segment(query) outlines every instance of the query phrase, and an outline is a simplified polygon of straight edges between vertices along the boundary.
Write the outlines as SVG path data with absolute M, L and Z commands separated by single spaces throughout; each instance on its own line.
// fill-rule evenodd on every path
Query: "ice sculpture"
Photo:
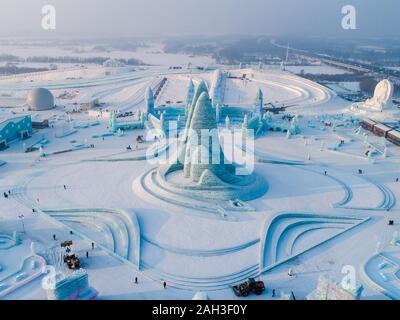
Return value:
M 178 154 L 178 162 L 183 163 L 186 154 L 186 150 L 188 139 L 188 134 L 191 122 L 193 116 L 193 112 L 198 99 L 203 92 L 207 92 L 207 87 L 204 81 L 201 81 L 197 88 L 193 97 L 192 102 L 188 109 L 186 123 L 182 142 L 179 147 Z
M 94 289 L 89 286 L 88 275 L 86 271 L 82 269 L 71 273 L 51 271 L 43 280 L 42 284 L 47 293 L 48 300 L 92 300 L 96 298 L 99 293 Z
M 290 135 L 295 135 L 300 134 L 301 131 L 298 122 L 298 118 L 296 115 L 291 121 L 290 126 L 288 130 L 289 133 L 290 131 Z
M 192 79 L 190 79 L 187 90 L 186 103 L 185 111 L 186 115 L 188 115 L 188 111 L 193 101 L 194 96 L 195 92 L 195 88 Z
M 364 102 L 355 103 L 350 106 L 349 111 L 358 115 L 365 116 L 375 120 L 387 122 L 399 121 L 400 117 L 400 110 L 392 101 L 394 89 L 393 83 L 386 79 L 379 82 L 376 87 L 374 92 L 374 96 Z
M 210 97 L 212 101 L 212 105 L 215 107 L 218 103 L 222 103 L 223 102 L 224 90 L 224 86 L 225 74 L 219 69 L 218 69 L 214 71 L 213 78 L 210 90 Z
M 399 231 L 395 231 L 393 234 L 392 239 L 390 243 L 392 245 L 398 245 L 399 241 Z
M 202 291 L 198 291 L 193 297 L 192 300 L 209 300 L 209 298 L 207 292 Z
M 249 128 L 248 127 L 249 122 L 248 120 L 248 116 L 246 113 L 243 120 L 242 128 L 245 129 Z
M 147 115 L 150 114 L 154 114 L 154 95 L 152 90 L 149 86 L 146 90 L 145 95 L 145 112 Z
M 186 127 L 178 148 L 178 163 L 162 165 L 156 169 L 152 169 L 157 173 L 153 176 L 157 181 L 150 179 L 142 179 L 146 184 L 145 189 L 151 190 L 153 196 L 158 196 L 162 191 L 162 200 L 189 202 L 201 201 L 209 207 L 213 200 L 220 205 L 220 200 L 236 200 L 247 201 L 260 197 L 267 191 L 268 187 L 264 179 L 253 172 L 250 154 L 245 159 L 251 163 L 233 163 L 225 157 L 226 150 L 233 151 L 228 146 L 221 144 L 216 118 L 215 110 L 212 105 L 207 89 L 204 84 L 200 84 L 194 96 L 187 119 Z M 241 209 L 235 205 L 240 210 L 246 210 L 246 205 Z M 229 201 L 226 201 L 226 205 L 232 206 Z M 153 175 L 154 171 L 146 174 Z M 232 133 L 226 130 L 228 135 Z
M 40 147 L 39 150 L 39 156 L 41 157 L 45 157 L 45 154 L 42 147 Z
M 255 113 L 262 114 L 263 110 L 263 93 L 261 89 L 259 89 L 257 93 L 254 101 L 255 109 Z
M 228 115 L 227 115 L 225 119 L 225 126 L 227 130 L 230 130 L 230 119 Z
M 129 130 L 142 129 L 144 128 L 145 118 L 147 115 L 142 114 L 144 113 L 139 112 L 134 120 L 124 121 L 119 121 L 117 120 L 115 112 L 111 112 L 109 121 L 109 125 L 110 129 L 113 133 L 117 133 L 118 137 L 122 135 L 124 131 Z
M 379 111 L 381 112 L 385 109 L 392 108 L 393 106 L 392 97 L 393 99 L 393 89 L 394 91 L 393 85 L 389 80 L 385 79 L 378 83 L 376 87 L 374 92 L 374 96 L 366 101 L 364 106 L 367 108 L 371 108 L 373 110 Z
M 216 119 L 214 111 L 212 107 L 210 99 L 207 92 L 203 92 L 199 98 L 196 105 L 190 127 L 189 142 L 189 152 L 187 152 L 184 167 L 185 177 L 190 178 L 194 181 L 198 182 L 203 174 L 208 170 L 207 174 L 211 173 L 221 178 L 223 177 L 227 177 L 232 170 L 233 169 L 226 165 L 223 153 L 219 146 L 219 142 Z M 207 135 L 215 131 L 215 136 L 209 137 L 204 137 L 205 131 L 207 129 Z M 206 139 L 210 140 L 210 137 L 213 142 L 208 141 L 208 146 L 205 142 Z M 218 144 L 218 148 L 214 146 Z
M 340 284 L 338 284 L 331 280 L 323 276 L 321 276 L 318 281 L 317 288 L 311 293 L 307 296 L 307 300 L 360 300 L 361 295 L 364 289 L 362 285 L 359 286 L 353 289 L 349 289 L 345 288 Z
M 13 239 L 16 245 L 20 244 L 22 242 L 21 239 L 20 233 L 17 231 L 13 231 Z

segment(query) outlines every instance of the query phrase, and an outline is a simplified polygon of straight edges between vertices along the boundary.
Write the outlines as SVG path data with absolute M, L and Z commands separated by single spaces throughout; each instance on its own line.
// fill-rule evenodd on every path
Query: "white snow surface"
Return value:
M 62 240 L 73 239 L 76 253 L 81 257 L 88 274 L 90 285 L 99 291 L 99 299 L 190 299 L 199 291 L 205 290 L 210 299 L 238 299 L 229 286 L 245 279 L 247 275 L 256 275 L 266 283 L 267 292 L 253 299 L 271 299 L 271 289 L 295 292 L 297 298 L 304 298 L 315 288 L 319 275 L 327 274 L 340 282 L 344 265 L 353 265 L 358 272 L 373 254 L 378 241 L 384 244 L 390 240 L 391 233 L 399 229 L 396 217 L 400 212 L 397 201 L 389 211 L 379 209 L 388 197 L 400 198 L 400 184 L 394 181 L 399 176 L 400 148 L 388 143 L 388 158 L 377 156 L 373 163 L 364 157 L 365 148 L 362 136 L 354 134 L 354 127 L 338 127 L 335 133 L 318 120 L 318 116 L 335 116 L 347 105 L 329 89 L 288 72 L 224 69 L 234 75 L 248 73 L 250 81 L 227 79 L 224 104 L 250 108 L 258 89 L 262 88 L 265 100 L 279 106 L 291 106 L 288 111 L 298 114 L 302 133 L 289 139 L 281 132 L 267 132 L 255 140 L 255 155 L 264 161 L 255 164 L 255 172 L 265 178 L 269 187 L 266 195 L 249 203 L 256 211 L 229 213 L 231 220 L 225 220 L 164 201 L 152 202 L 141 197 L 133 182 L 155 166 L 147 161 L 131 160 L 143 155 L 150 142 L 138 146 L 138 150 L 126 151 L 126 145 L 136 145 L 135 138 L 144 131 L 128 131 L 122 136 L 92 137 L 109 132 L 107 119 L 94 118 L 83 112 L 70 115 L 76 123 L 99 121 L 99 125 L 79 129 L 73 134 L 60 138 L 54 136 L 65 128 L 64 112 L 74 107 L 73 103 L 85 102 L 97 97 L 108 109 L 132 111 L 145 108 L 142 100 L 145 88 L 154 85 L 164 76 L 168 79 L 155 104 L 184 101 L 188 82 L 191 77 L 196 85 L 203 79 L 210 85 L 212 73 L 197 73 L 186 68 L 173 71 L 165 67 L 173 64 L 185 65 L 195 58 L 157 53 L 160 47 L 141 48 L 132 56 L 150 64 L 158 64 L 133 71 L 127 70 L 106 75 L 103 66 L 56 71 L 43 74 L 0 79 L 2 91 L 12 94 L 11 99 L 22 99 L 32 84 L 27 79 L 32 76 L 36 84 L 48 84 L 55 93 L 57 109 L 42 112 L 41 117 L 51 117 L 50 128 L 35 132 L 29 140 L 12 142 L 9 148 L 0 152 L 0 160 L 7 162 L 0 169 L 0 191 L 13 191 L 9 198 L 0 197 L 0 235 L 21 231 L 21 213 L 26 233 L 22 233 L 23 244 L 14 251 L 8 263 L 0 254 L 0 265 L 7 271 L 0 271 L 0 281 L 26 257 L 29 244 L 33 241 L 46 248 L 56 245 Z M 370 218 L 368 221 L 260 275 L 257 270 L 260 260 L 260 243 L 265 223 L 281 213 L 302 213 L 328 216 Z M 46 209 L 76 209 L 81 208 L 100 208 L 131 210 L 138 217 L 141 240 L 141 269 L 137 271 L 133 265 L 98 247 L 91 249 L 90 236 L 100 243 L 113 243 L 104 230 L 116 223 L 104 224 L 81 217 L 69 217 L 71 224 L 62 223 L 44 213 Z M 6 295 L 3 299 L 47 299 L 39 278 Z M 50 141 L 42 147 L 47 156 L 39 159 L 39 152 L 22 153 L 23 144 L 30 145 L 43 136 Z M 363 299 L 383 299 L 388 298 L 358 277 L 365 287 Z M 96 147 L 55 155 L 50 153 L 71 148 L 73 143 L 92 144 Z M 336 151 L 329 150 L 345 136 L 346 143 Z M 307 249 L 314 237 L 305 237 L 300 249 Z M 352 193 L 345 206 L 334 206 L 343 200 L 349 189 Z M 281 160 L 306 162 L 302 165 L 274 163 Z M 75 94 L 71 99 L 56 98 L 65 91 Z M 85 239 L 78 235 L 87 228 L 92 228 Z M 395 227 L 387 227 L 388 218 L 395 218 Z M 69 230 L 74 224 L 78 233 L 70 235 Z M 201 58 L 197 63 L 210 63 L 209 58 Z M 45 210 L 39 213 L 31 213 L 33 207 Z M 291 267 L 295 275 L 288 278 L 287 271 Z M 378 139 L 370 136 L 371 143 L 379 143 Z M 167 290 L 162 288 L 162 281 L 167 281 Z M 14 112 L 22 112 L 22 107 L 15 107 Z M 134 276 L 139 277 L 139 284 L 134 284 Z M 290 241 L 284 233 L 281 241 Z M 363 175 L 358 175 L 358 169 L 363 169 Z M 65 80 L 70 76 L 81 79 Z M 124 56 L 114 53 L 112 58 Z M 29 54 L 21 49 L 18 54 Z M 85 251 L 91 255 L 86 260 Z M 283 248 L 291 248 L 285 242 Z M 331 230 L 326 234 L 337 234 Z

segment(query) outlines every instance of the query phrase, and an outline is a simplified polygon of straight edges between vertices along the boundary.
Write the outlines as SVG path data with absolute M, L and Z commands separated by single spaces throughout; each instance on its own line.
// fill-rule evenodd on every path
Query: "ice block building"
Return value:
M 145 95 L 145 125 L 147 129 L 153 129 L 156 136 L 164 135 L 171 130 L 173 131 L 180 127 L 183 123 L 182 118 L 185 118 L 188 109 L 187 106 L 164 106 L 155 106 L 155 96 L 151 88 L 147 88 Z M 194 85 L 191 79 L 188 86 L 187 99 L 187 104 L 189 104 L 192 99 L 194 90 Z M 160 89 L 160 86 L 157 90 L 157 93 Z
M 46 289 L 48 300 L 92 300 L 96 298 L 99 293 L 94 289 L 89 286 L 88 275 L 86 271 L 82 269 L 69 274 L 62 272 L 51 273 L 43 279 L 43 287 Z
M 267 184 L 262 177 L 253 172 L 252 168 L 248 171 L 245 163 L 238 164 L 229 153 L 230 160 L 226 155 L 226 145 L 221 144 L 216 118 L 215 109 L 212 105 L 205 82 L 201 82 L 194 95 L 193 101 L 190 107 L 185 129 L 175 155 L 176 161 L 170 161 L 145 174 L 144 178 L 137 180 L 140 184 L 141 194 L 150 194 L 155 197 L 168 202 L 194 205 L 211 207 L 214 206 L 227 206 L 232 209 L 243 210 L 247 208 L 243 201 L 248 201 L 262 196 L 267 190 Z M 224 140 L 234 139 L 228 131 L 228 136 L 224 136 Z
M 8 116 L 0 117 L 0 150 L 7 148 L 8 144 L 13 141 L 20 139 L 25 139 L 29 137 L 32 133 L 32 123 L 30 115 L 12 116 Z
M 220 145 L 215 114 L 209 97 L 206 90 L 199 96 L 190 120 L 190 123 L 184 163 L 184 170 L 185 178 L 190 178 L 197 183 L 206 176 L 210 178 L 213 176 L 218 177 L 223 180 L 229 181 L 233 180 L 232 172 L 235 170 L 231 164 L 226 164 L 226 160 Z
M 127 131 L 125 130 L 130 130 L 143 129 L 144 127 L 145 117 L 143 113 L 142 112 L 138 112 L 133 119 L 132 119 L 128 121 L 121 121 L 117 120 L 116 115 L 113 111 L 110 115 L 109 124 L 110 130 L 114 133 L 118 132 L 118 130 Z

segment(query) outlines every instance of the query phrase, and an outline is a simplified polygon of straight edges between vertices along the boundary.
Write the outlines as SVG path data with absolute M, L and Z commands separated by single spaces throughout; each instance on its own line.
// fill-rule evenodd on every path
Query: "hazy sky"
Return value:
M 385 37 L 400 36 L 400 0 L 0 0 L 0 36 L 24 36 L 69 35 L 78 36 L 113 34 L 141 36 L 186 35 L 254 34 L 278 35 L 285 34 L 319 35 L 377 37 Z M 341 27 L 341 7 L 347 4 L 353 4 L 357 10 L 357 31 L 344 31 Z M 41 9 L 44 4 L 51 4 L 55 6 L 57 15 L 57 29 L 53 31 L 44 31 L 41 27 L 42 14 Z

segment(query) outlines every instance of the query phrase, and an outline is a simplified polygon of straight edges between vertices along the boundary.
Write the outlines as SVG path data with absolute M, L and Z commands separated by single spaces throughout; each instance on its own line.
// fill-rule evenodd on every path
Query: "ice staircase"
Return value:
M 141 269 L 148 277 L 158 281 L 165 281 L 169 286 L 181 289 L 192 290 L 194 289 L 199 290 L 217 290 L 226 288 L 242 282 L 250 277 L 257 277 L 260 273 L 259 266 L 258 264 L 250 266 L 238 272 L 227 275 L 215 277 L 193 278 L 179 276 L 160 271 L 148 264 L 141 262 Z

